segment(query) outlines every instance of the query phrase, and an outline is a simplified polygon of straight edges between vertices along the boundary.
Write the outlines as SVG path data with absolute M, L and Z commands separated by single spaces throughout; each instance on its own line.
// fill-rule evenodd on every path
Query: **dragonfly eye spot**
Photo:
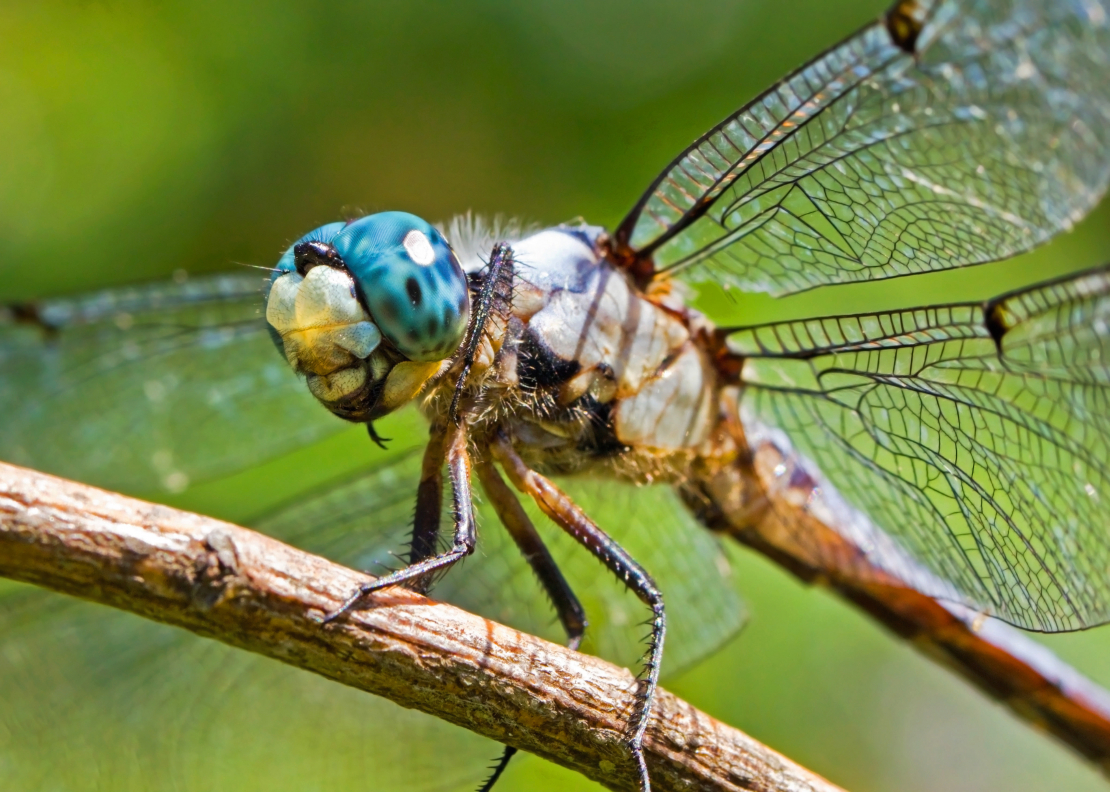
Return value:
M 319 227 L 292 244 L 276 265 L 266 295 L 265 315 L 273 343 L 296 372 L 305 376 L 309 391 L 331 411 L 348 420 L 361 421 L 386 414 L 412 396 L 433 371 L 459 348 L 470 321 L 470 294 L 468 281 L 453 250 L 434 227 L 415 216 L 397 211 Z M 417 367 L 390 387 L 397 369 L 412 365 Z
M 427 266 L 433 264 L 436 259 L 436 253 L 426 235 L 419 230 L 415 229 L 408 232 L 403 239 L 403 245 L 410 258 L 418 265 Z

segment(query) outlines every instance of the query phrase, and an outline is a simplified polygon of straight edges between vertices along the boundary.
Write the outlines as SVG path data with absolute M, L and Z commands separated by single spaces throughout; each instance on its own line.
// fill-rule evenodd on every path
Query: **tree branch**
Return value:
M 0 463 L 0 575 L 127 610 L 253 651 L 445 719 L 483 735 L 574 769 L 614 790 L 637 790 L 637 775 L 624 743 L 624 726 L 634 704 L 635 679 L 625 670 L 404 590 L 388 590 L 371 598 L 371 605 L 323 628 L 317 620 L 344 599 L 366 576 L 241 527 Z M 645 744 L 654 787 L 661 791 L 682 789 L 835 792 L 836 787 L 738 731 L 660 689 Z

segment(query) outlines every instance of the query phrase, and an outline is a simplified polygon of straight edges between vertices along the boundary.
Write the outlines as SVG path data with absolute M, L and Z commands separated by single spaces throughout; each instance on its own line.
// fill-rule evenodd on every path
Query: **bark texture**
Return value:
M 633 709 L 636 683 L 630 672 L 405 590 L 391 589 L 370 597 L 367 607 L 323 628 L 318 620 L 368 577 L 241 527 L 0 463 L 0 575 L 134 612 L 246 650 L 256 652 L 445 719 L 486 736 L 569 767 L 617 791 L 638 789 L 636 770 L 625 745 L 625 724 Z M 832 792 L 838 788 L 747 736 L 660 689 L 645 742 L 654 790 L 735 790 Z

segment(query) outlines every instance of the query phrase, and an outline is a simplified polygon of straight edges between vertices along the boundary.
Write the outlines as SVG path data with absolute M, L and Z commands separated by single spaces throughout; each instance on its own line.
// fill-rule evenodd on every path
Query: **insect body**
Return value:
M 667 629 L 665 590 L 548 476 L 573 472 L 612 481 L 669 483 L 704 525 L 739 537 L 808 578 L 823 577 L 865 604 L 899 586 L 1027 629 L 1074 630 L 1110 620 L 1109 468 L 1110 273 L 1103 267 L 989 300 L 720 329 L 686 305 L 682 276 L 780 295 L 821 287 L 946 269 L 1006 258 L 1066 230 L 1100 200 L 1110 176 L 1110 7 L 1097 0 L 902 0 L 880 19 L 792 74 L 698 139 L 664 170 L 612 234 L 584 224 L 502 236 L 484 244 L 398 211 L 322 226 L 289 247 L 266 286 L 265 322 L 257 319 L 257 290 L 238 278 L 10 309 L 1 365 L 38 398 L 11 398 L 0 439 L 7 456 L 80 476 L 87 470 L 125 471 L 171 488 L 223 469 L 193 451 L 195 430 L 173 419 L 186 405 L 211 404 L 203 430 L 269 454 L 314 437 L 317 415 L 288 414 L 294 397 L 271 349 L 264 361 L 251 340 L 266 335 L 329 412 L 367 426 L 413 401 L 429 420 L 408 563 L 357 591 L 325 621 L 338 619 L 373 590 L 399 584 L 421 589 L 476 548 L 472 473 L 554 604 L 571 647 L 580 645 L 588 617 L 508 483 L 618 576 L 651 610 L 651 630 L 638 710 L 629 714 L 628 740 L 644 791 L 651 785 L 643 747 Z M 100 397 L 127 406 L 131 444 L 105 445 L 107 431 L 69 432 L 54 419 Z M 445 469 L 452 537 L 440 545 Z
M 975 602 L 1022 626 L 1061 630 L 1110 618 L 1110 584 L 1100 566 L 1080 563 L 1050 533 L 1060 518 L 1091 527 L 1100 521 L 1097 501 L 1069 498 L 1068 472 L 1100 491 L 1109 449 L 1101 433 L 1092 447 L 1084 418 L 1103 415 L 1104 399 L 1080 384 L 1090 366 L 1101 367 L 1104 335 L 1087 321 L 1100 312 L 1108 281 L 1102 271 L 979 306 L 957 305 L 720 333 L 685 305 L 669 276 L 711 263 L 737 284 L 775 293 L 973 263 L 1023 249 L 1067 225 L 1103 192 L 1110 170 L 1104 133 L 1110 102 L 1104 88 L 1071 100 L 1062 86 L 1104 67 L 1110 23 L 1102 5 L 899 2 L 881 21 L 814 62 L 700 138 L 658 178 L 610 240 L 598 228 L 550 229 L 524 240 L 498 240 L 485 268 L 467 276 L 441 235 L 419 219 L 391 212 L 318 229 L 290 248 L 275 274 L 266 311 L 288 358 L 323 404 L 341 417 L 368 422 L 416 396 L 432 422 L 408 566 L 363 587 L 326 620 L 336 619 L 369 592 L 398 583 L 418 586 L 474 551 L 476 538 L 468 475 L 472 464 L 557 608 L 573 646 L 585 625 L 581 607 L 500 480 L 493 461 L 499 462 L 515 486 L 623 580 L 653 611 L 641 706 L 631 720 L 629 744 L 645 791 L 651 786 L 642 746 L 667 628 L 662 594 L 651 577 L 544 475 L 601 471 L 620 479 L 672 481 L 706 523 L 728 530 L 794 534 L 814 567 L 893 576 L 935 596 Z M 449 550 L 437 552 L 443 464 L 453 487 L 454 536 Z M 1037 460 L 1040 477 L 1024 477 L 1010 460 L 1024 453 Z M 1110 537 L 1098 531 L 1084 545 L 1110 555 Z M 1062 85 L 1029 100 L 1029 85 Z M 468 310 L 473 311 L 465 340 L 458 333 Z M 1048 338 L 1038 327 L 1060 313 Z M 1055 142 L 1046 152 L 1037 127 Z M 939 542 L 929 523 L 950 534 Z
M 292 246 L 275 272 L 266 314 L 290 363 L 307 377 L 310 389 L 324 405 L 343 418 L 372 421 L 419 394 L 433 428 L 417 508 L 410 565 L 365 587 L 328 619 L 334 619 L 368 592 L 400 582 L 425 588 L 429 577 L 473 552 L 476 538 L 467 474 L 473 463 L 503 521 L 518 539 L 555 605 L 573 646 L 581 639 L 586 615 L 491 463 L 497 458 L 515 485 L 629 585 L 653 610 L 653 631 L 642 706 L 630 741 L 648 786 L 641 744 L 662 655 L 666 618 L 662 596 L 651 577 L 543 475 L 595 471 L 630 480 L 686 481 L 696 460 L 703 463 L 718 423 L 719 376 L 705 343 L 715 338 L 711 325 L 667 289 L 653 299 L 603 257 L 601 228 L 552 228 L 515 243 L 496 244 L 488 266 L 472 272 L 472 300 L 465 300 L 467 275 L 438 232 L 419 219 L 396 212 L 320 228 Z M 446 460 L 455 498 L 455 537 L 448 552 L 434 553 L 439 526 L 438 472 Z M 451 336 L 474 304 L 469 336 L 452 359 L 435 360 L 438 331 Z M 365 282 L 361 272 L 390 266 L 396 282 L 409 279 L 404 290 Z M 414 342 L 429 361 L 411 360 L 402 347 Z M 444 275 L 435 282 L 422 276 L 440 266 Z M 378 314 L 392 333 L 377 331 Z

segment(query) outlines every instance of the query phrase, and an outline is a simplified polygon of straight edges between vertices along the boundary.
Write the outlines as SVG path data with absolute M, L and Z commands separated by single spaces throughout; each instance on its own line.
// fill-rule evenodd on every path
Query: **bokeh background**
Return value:
M 292 238 L 343 214 L 401 208 L 435 221 L 469 210 L 550 224 L 580 217 L 613 227 L 653 177 L 687 142 L 784 73 L 881 13 L 883 0 L 552 0 L 253 2 L 225 0 L 39 2 L 0 5 L 0 299 L 22 299 L 246 264 L 270 265 Z M 851 790 L 1096 790 L 1106 784 L 1092 768 L 819 589 L 806 589 L 760 558 L 736 550 L 734 579 L 753 614 L 749 626 L 715 656 L 666 684 L 678 694 Z M 747 322 L 990 296 L 1006 289 L 1110 259 L 1110 208 L 1103 207 L 1070 234 L 1029 256 L 969 270 L 814 292 L 780 301 L 701 289 L 700 304 L 718 320 Z M 343 734 L 305 754 L 303 772 L 260 783 L 273 756 L 292 757 L 307 741 L 294 725 L 276 722 L 250 735 L 237 769 L 213 768 L 207 782 L 180 782 L 180 789 L 311 789 L 313 773 L 329 790 L 380 788 L 372 768 L 342 769 L 365 759 Z M 174 504 L 237 520 L 294 487 L 374 460 L 358 432 L 275 462 L 268 471 L 198 486 L 174 498 Z M 1087 674 L 1110 686 L 1110 629 L 1043 639 Z M 532 758 L 514 764 L 499 790 L 583 790 L 597 788 L 580 777 Z M 36 789 L 86 788 L 77 766 L 42 773 Z M 0 767 L 29 760 L 11 733 L 0 731 Z M 275 491 L 272 481 L 290 471 L 312 471 Z M 153 640 L 160 628 L 135 627 L 137 640 Z M 203 767 L 204 756 L 184 755 L 181 767 Z M 219 727 L 193 717 L 190 729 Z M 245 674 L 236 685 L 262 684 Z

